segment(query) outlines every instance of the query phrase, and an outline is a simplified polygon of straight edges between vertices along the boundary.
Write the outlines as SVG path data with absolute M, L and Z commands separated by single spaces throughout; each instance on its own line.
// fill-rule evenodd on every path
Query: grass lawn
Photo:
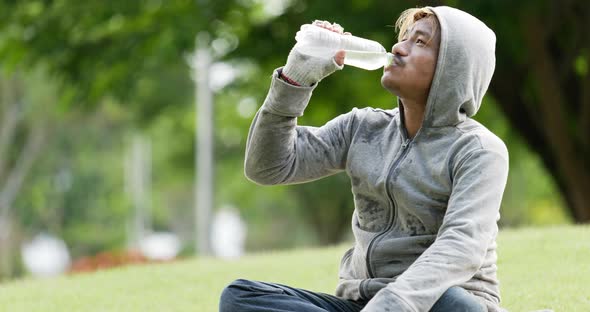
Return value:
M 337 269 L 341 255 L 347 246 L 342 245 L 328 248 L 296 250 L 249 255 L 237 261 L 221 261 L 213 259 L 202 259 L 186 260 L 168 264 L 142 265 L 92 273 L 41 280 L 27 279 L 0 285 L 0 311 L 182 311 L 217 311 L 218 297 L 224 286 L 236 278 L 245 278 L 278 282 L 313 290 L 333 293 L 337 279 Z M 564 227 L 536 229 L 502 230 L 499 239 L 499 273 L 502 286 L 503 306 L 511 311 L 529 311 L 537 309 L 548 308 L 558 311 L 590 311 L 590 226 Z

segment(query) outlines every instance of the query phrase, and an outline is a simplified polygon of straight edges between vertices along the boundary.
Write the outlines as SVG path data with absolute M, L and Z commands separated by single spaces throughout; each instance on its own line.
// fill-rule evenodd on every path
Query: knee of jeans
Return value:
M 238 294 L 242 292 L 248 291 L 253 283 L 253 282 L 248 280 L 242 279 L 237 279 L 233 281 L 229 284 L 229 285 L 225 287 L 222 293 L 222 297 L 225 296 L 230 296 Z
M 235 311 L 234 307 L 239 299 L 240 295 L 245 291 L 244 287 L 251 283 L 250 281 L 242 279 L 237 279 L 232 282 L 227 286 L 223 290 L 220 296 L 219 307 L 219 312 L 230 311 Z
M 480 312 L 487 312 L 487 308 L 481 301 L 477 300 L 478 299 L 473 297 L 465 300 L 463 300 L 458 303 L 459 307 L 458 311 Z
M 243 279 L 237 279 L 233 281 L 226 287 L 229 288 L 239 288 L 248 287 L 255 283 L 255 282 L 249 280 Z
M 487 311 L 487 307 L 479 300 L 473 295 L 462 288 L 458 287 L 452 287 L 443 294 L 441 305 L 439 307 L 441 311 L 460 311 L 479 312 L 483 312 Z

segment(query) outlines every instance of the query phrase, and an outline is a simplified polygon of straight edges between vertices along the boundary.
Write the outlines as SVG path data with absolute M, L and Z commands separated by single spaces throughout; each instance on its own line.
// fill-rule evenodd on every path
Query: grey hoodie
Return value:
M 336 295 L 351 300 L 370 300 L 363 311 L 428 311 L 446 290 L 453 286 L 460 286 L 474 294 L 492 311 L 499 310 L 500 295 L 496 271 L 496 239 L 500 204 L 508 173 L 508 152 L 502 141 L 482 125 L 470 118 L 478 111 L 492 77 L 495 65 L 495 35 L 486 25 L 467 13 L 447 7 L 432 8 L 440 22 L 441 40 L 436 70 L 430 91 L 422 127 L 412 139 L 408 138 L 401 118 L 403 106 L 392 110 L 370 109 L 356 109 L 337 117 L 321 127 L 297 126 L 297 118 L 303 114 L 312 94 L 313 87 L 295 87 L 273 76 L 269 93 L 251 126 L 246 150 L 245 171 L 248 178 L 260 184 L 270 185 L 306 182 L 344 171 L 350 176 L 355 204 L 352 220 L 352 229 L 355 239 L 354 245 L 342 258 Z

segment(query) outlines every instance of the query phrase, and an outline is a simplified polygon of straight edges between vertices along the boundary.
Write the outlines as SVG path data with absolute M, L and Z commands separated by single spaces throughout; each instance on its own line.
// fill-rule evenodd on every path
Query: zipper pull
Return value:
M 410 141 L 411 140 L 407 139 L 402 143 L 402 149 L 404 149 L 409 145 Z

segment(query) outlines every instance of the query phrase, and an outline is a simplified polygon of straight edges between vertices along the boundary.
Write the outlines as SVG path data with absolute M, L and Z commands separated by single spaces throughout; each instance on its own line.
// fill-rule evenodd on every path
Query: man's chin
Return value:
M 391 80 L 387 72 L 385 72 L 381 78 L 381 84 L 384 89 L 397 96 L 398 94 L 398 92 L 397 92 L 399 89 L 396 84 L 392 81 Z

